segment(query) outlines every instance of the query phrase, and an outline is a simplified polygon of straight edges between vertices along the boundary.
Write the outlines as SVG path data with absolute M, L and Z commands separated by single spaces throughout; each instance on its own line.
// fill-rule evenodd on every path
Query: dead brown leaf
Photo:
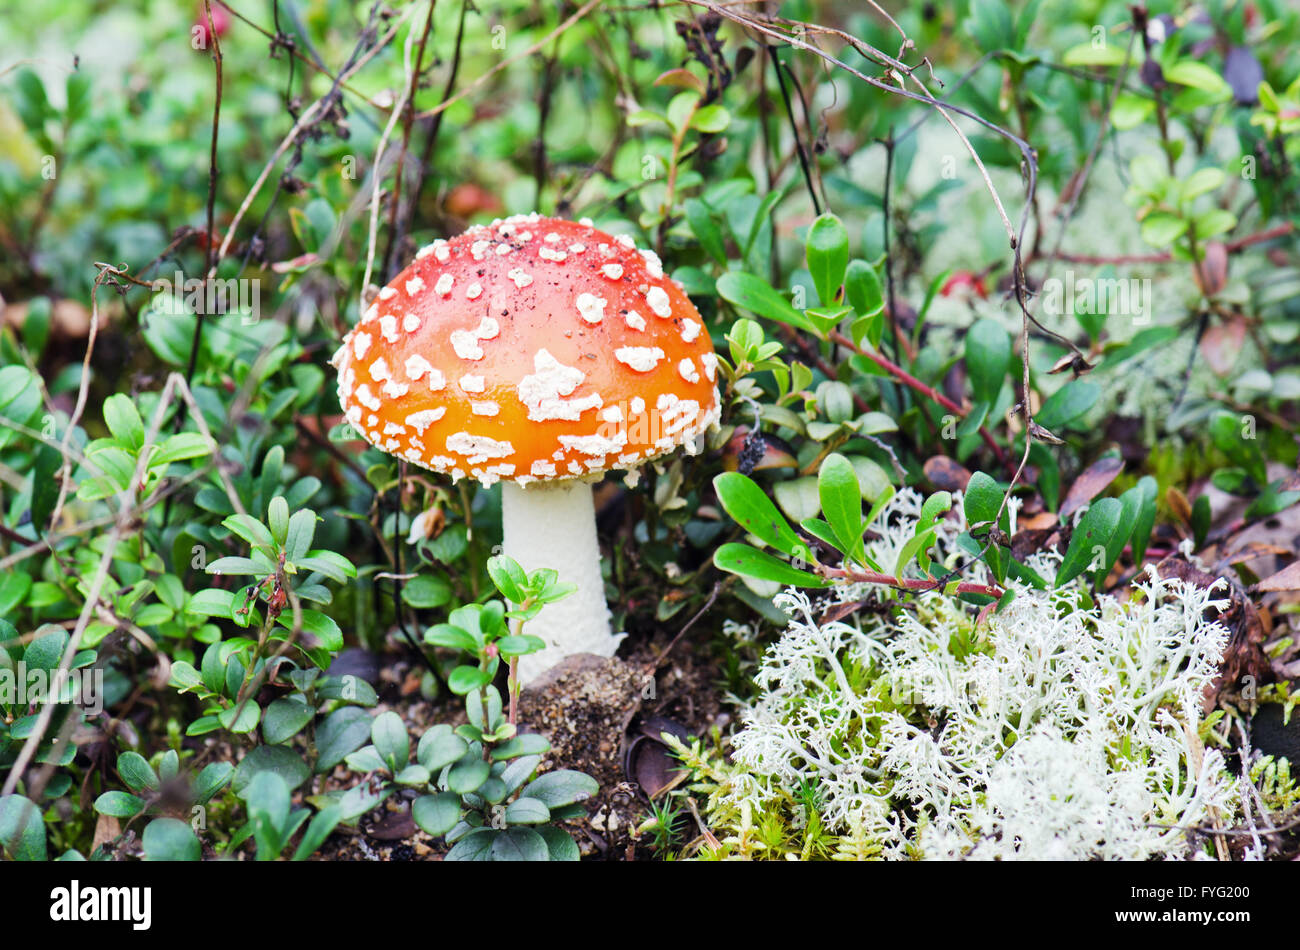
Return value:
M 121 825 L 116 817 L 100 814 L 97 819 L 92 839 L 91 854 L 102 845 L 106 845 L 121 836 Z
M 1256 586 L 1256 590 L 1260 592 L 1287 591 L 1300 590 L 1300 559 L 1260 581 Z
M 1198 286 L 1207 297 L 1212 297 L 1221 292 L 1227 281 L 1228 257 L 1226 244 L 1216 241 L 1212 241 L 1205 244 L 1203 260 L 1196 266 L 1194 273 Z
M 972 475 L 971 472 L 954 460 L 945 456 L 937 455 L 930 458 L 925 462 L 923 467 L 926 477 L 935 485 L 938 490 L 955 491 L 964 491 Z
M 1221 377 L 1229 375 L 1239 356 L 1245 339 L 1247 329 L 1245 319 L 1238 316 L 1226 323 L 1213 325 L 1207 328 L 1200 341 L 1200 350 L 1210 368 Z
M 1065 519 L 1096 497 L 1120 474 L 1124 466 L 1123 459 L 1115 454 L 1101 457 L 1085 469 L 1074 481 L 1060 507 L 1059 518 Z

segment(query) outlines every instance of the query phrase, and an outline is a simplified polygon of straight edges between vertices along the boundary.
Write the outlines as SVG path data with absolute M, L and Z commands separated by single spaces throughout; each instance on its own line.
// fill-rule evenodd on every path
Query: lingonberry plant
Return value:
M 1297 852 L 1292 687 L 1299 666 L 1300 356 L 1300 10 L 1286 0 L 980 1 L 905 4 L 664 2 L 253 4 L 240 0 L 115 5 L 46 0 L 41 15 L 0 22 L 0 854 L 9 858 L 256 860 L 1105 857 L 1293 858 Z
M 466 723 L 454 728 L 442 723 L 424 732 L 415 749 L 415 762 L 410 762 L 410 739 L 400 716 L 388 711 L 373 720 L 371 744 L 345 757 L 349 769 L 374 776 L 371 784 L 359 786 L 342 797 L 344 818 L 357 818 L 395 793 L 410 788 L 418 795 L 410 804 L 412 817 L 422 830 L 451 844 L 446 860 L 578 860 L 578 847 L 558 823 L 587 814 L 582 802 L 596 794 L 598 784 L 588 776 L 570 769 L 535 775 L 551 744 L 540 734 L 518 732 L 516 658 L 544 648 L 541 639 L 523 632 L 523 626 L 545 606 L 571 594 L 573 588 L 558 584 L 556 571 L 542 568 L 529 574 L 508 556 L 496 555 L 488 562 L 488 571 L 498 591 L 517 608 L 508 610 L 500 600 L 453 609 L 445 623 L 432 626 L 425 634 L 425 642 L 470 654 L 478 665 L 457 665 L 447 678 L 452 692 L 465 695 Z M 492 681 L 503 658 L 510 664 L 508 714 Z

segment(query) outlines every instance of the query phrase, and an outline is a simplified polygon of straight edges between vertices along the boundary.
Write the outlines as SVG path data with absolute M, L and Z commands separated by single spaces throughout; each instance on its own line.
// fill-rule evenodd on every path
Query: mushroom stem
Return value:
M 611 634 L 601 571 L 591 484 L 575 479 L 525 486 L 508 481 L 502 483 L 502 510 L 505 553 L 529 572 L 548 567 L 558 571 L 560 581 L 576 585 L 576 592 L 543 608 L 538 616 L 524 625 L 524 633 L 540 637 L 547 644 L 544 650 L 521 657 L 518 667 L 519 682 L 526 684 L 571 654 L 592 653 L 606 657 L 613 656 L 622 637 Z

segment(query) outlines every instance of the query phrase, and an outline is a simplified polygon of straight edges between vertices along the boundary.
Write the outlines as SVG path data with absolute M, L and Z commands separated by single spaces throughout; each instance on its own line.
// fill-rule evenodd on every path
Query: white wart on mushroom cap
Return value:
M 335 355 L 340 402 L 349 421 L 372 444 L 432 470 L 489 484 L 504 478 L 519 483 L 573 479 L 613 469 L 631 469 L 670 452 L 714 424 L 719 414 L 715 356 L 709 334 L 680 284 L 665 276 L 656 254 L 589 225 L 532 215 L 512 217 L 421 248 L 415 261 L 382 290 Z

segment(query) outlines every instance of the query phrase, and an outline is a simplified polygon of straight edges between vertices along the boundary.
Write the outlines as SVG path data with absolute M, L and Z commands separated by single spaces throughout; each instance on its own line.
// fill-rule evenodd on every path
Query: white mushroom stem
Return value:
M 544 607 L 538 616 L 525 624 L 523 632 L 539 637 L 547 643 L 545 649 L 519 658 L 518 680 L 525 685 L 569 655 L 580 653 L 613 656 L 623 635 L 612 635 L 604 593 L 591 484 L 575 479 L 521 486 L 509 481 L 502 482 L 502 506 L 505 553 L 529 572 L 546 567 L 558 571 L 560 581 L 574 584 L 578 588 L 572 595 Z

